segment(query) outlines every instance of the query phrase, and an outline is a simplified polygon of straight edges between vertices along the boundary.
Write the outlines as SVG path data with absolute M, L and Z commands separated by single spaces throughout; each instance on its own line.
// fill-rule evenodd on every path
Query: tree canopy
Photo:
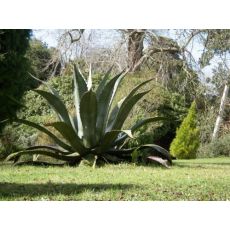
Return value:
M 20 105 L 19 100 L 26 89 L 30 89 L 32 85 L 31 80 L 27 76 L 27 72 L 29 69 L 29 63 L 25 55 L 27 50 L 29 46 L 29 40 L 31 36 L 32 30 L 26 29 L 16 30 L 18 29 L 1 29 L 0 32 L 0 109 L 0 120 L 10 117 L 14 116 L 16 110 Z

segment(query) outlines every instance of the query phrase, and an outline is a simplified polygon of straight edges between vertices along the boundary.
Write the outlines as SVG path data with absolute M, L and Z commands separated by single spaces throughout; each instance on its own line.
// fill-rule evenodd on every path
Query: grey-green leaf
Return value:
M 120 133 L 124 133 L 130 137 L 131 138 L 133 138 L 131 130 L 112 130 L 112 131 L 105 133 L 105 135 L 101 141 L 100 145 L 99 149 L 98 147 L 99 152 L 103 153 L 104 152 L 110 148 L 113 142 L 117 137 Z
M 58 93 L 47 81 L 43 81 L 43 80 L 37 78 L 30 73 L 29 74 L 30 76 L 36 80 L 40 82 L 46 86 L 50 92 L 51 93 L 56 96 L 59 97 L 60 97 Z
M 84 154 L 86 152 L 86 148 L 83 145 L 82 141 L 78 136 L 72 127 L 67 124 L 64 122 L 54 122 L 47 124 L 47 126 L 51 126 L 55 128 L 63 137 L 64 138 L 68 141 L 75 151 L 79 152 L 80 154 Z
M 20 151 L 15 153 L 10 154 L 5 160 L 6 161 L 8 161 L 21 156 L 24 155 L 31 155 L 38 154 L 52 157 L 59 160 L 68 161 L 75 160 L 77 156 L 68 156 L 59 154 L 55 152 L 48 151 L 42 150 L 22 150 L 24 151 Z
M 139 93 L 133 96 L 127 100 L 125 99 L 122 104 L 119 110 L 118 110 L 116 118 L 113 120 L 111 124 L 109 124 L 109 131 L 112 130 L 120 130 L 122 127 L 131 110 L 138 101 L 146 94 L 151 90 L 148 90 L 141 93 Z
M 74 85 L 74 102 L 76 114 L 77 126 L 78 131 L 78 135 L 81 139 L 83 135 L 82 120 L 81 122 L 80 111 L 80 105 L 81 97 L 82 97 L 84 93 L 88 91 L 87 84 L 83 76 L 78 68 L 74 64 L 74 73 L 73 77 Z
M 151 155 L 155 156 L 158 156 L 164 159 L 167 159 L 170 164 L 172 163 L 172 160 L 169 152 L 165 149 L 158 145 L 152 144 L 144 144 L 146 145 L 142 145 L 137 148 L 138 149 L 142 150 L 143 149 L 150 149 L 158 151 L 156 152 L 158 153 L 154 153 Z
M 83 129 L 83 139 L 84 145 L 88 148 L 94 147 L 96 144 L 98 140 L 98 138 L 96 134 L 96 130 L 97 112 L 97 101 L 96 94 L 91 90 L 87 92 L 83 95 L 83 96 L 80 103 L 80 113 Z
M 124 75 L 121 74 L 124 72 L 121 72 L 108 82 L 102 90 L 100 95 L 98 99 L 98 107 L 97 126 L 97 132 L 98 136 L 102 136 L 104 134 L 108 120 L 108 117 L 111 105 L 116 92 L 119 84 Z
M 70 152 L 66 152 L 62 151 L 58 148 L 52 147 L 53 146 L 44 145 L 40 145 L 38 146 L 32 146 L 27 148 L 26 150 L 39 150 L 43 149 L 50 150 L 55 152 L 60 153 L 64 155 L 66 155 L 70 154 Z
M 120 101 L 115 107 L 110 115 L 108 124 L 107 131 L 109 131 L 113 129 L 121 129 L 121 127 L 113 127 L 115 124 L 116 117 L 118 116 L 120 109 L 121 111 L 124 107 L 128 107 L 130 106 L 126 104 L 130 104 L 130 101 L 132 101 L 132 98 L 135 97 L 135 93 L 144 85 L 153 80 L 154 79 L 150 79 L 143 82 L 138 85 L 130 92 L 128 96 L 123 99 L 122 104 Z M 137 94 L 140 95 L 140 94 L 141 93 Z M 147 92 L 149 91 L 144 91 Z
M 97 88 L 96 93 L 97 98 L 99 98 L 99 97 L 101 93 L 108 81 L 110 74 L 112 70 L 113 66 L 106 72 L 106 73 L 103 78 L 101 82 L 100 83 Z
M 41 90 L 33 90 L 36 92 L 46 99 L 51 107 L 52 107 L 57 114 L 59 119 L 62 121 L 64 121 L 70 125 L 71 125 L 71 123 L 69 115 L 67 109 L 65 105 L 61 100 L 60 98 L 48 92 Z
M 68 145 L 62 141 L 51 132 L 49 130 L 42 126 L 30 121 L 22 119 L 16 119 L 15 122 L 21 123 L 32 127 L 35 128 L 40 131 L 43 132 L 53 139 L 58 145 L 64 149 L 65 149 L 71 152 L 73 151 L 72 147 Z
M 130 129 L 132 132 L 133 133 L 137 130 L 144 125 L 148 124 L 148 123 L 160 121 L 165 120 L 168 118 L 160 117 L 149 117 L 151 118 L 147 118 L 139 121 L 134 124 L 136 125 L 133 125 Z M 123 135 L 117 139 L 114 143 L 114 145 L 118 145 L 118 146 L 122 144 L 123 144 L 123 143 L 128 136 L 129 135 L 125 134 Z
M 91 64 L 90 62 L 89 73 L 89 74 L 87 82 L 87 87 L 89 91 L 92 87 L 92 73 Z

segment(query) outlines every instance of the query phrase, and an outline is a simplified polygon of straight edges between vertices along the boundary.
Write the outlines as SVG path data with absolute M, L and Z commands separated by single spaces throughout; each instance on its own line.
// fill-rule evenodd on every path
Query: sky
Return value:
M 33 30 L 33 36 L 38 39 L 43 41 L 44 42 L 50 47 L 56 47 L 57 45 L 57 41 L 58 35 L 57 30 L 52 29 L 48 30 L 45 30 L 41 29 L 39 30 Z

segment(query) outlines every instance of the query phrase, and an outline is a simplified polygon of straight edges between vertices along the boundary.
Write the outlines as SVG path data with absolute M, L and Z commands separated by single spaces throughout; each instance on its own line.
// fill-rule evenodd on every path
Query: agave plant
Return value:
M 112 78 L 110 78 L 112 67 L 106 74 L 95 91 L 92 90 L 92 85 L 91 66 L 87 82 L 80 70 L 74 65 L 73 83 L 74 87 L 73 91 L 75 112 L 72 116 L 68 113 L 67 108 L 60 98 L 57 91 L 50 86 L 44 81 L 49 91 L 45 91 L 37 89 L 34 91 L 43 97 L 53 109 L 56 113 L 58 121 L 46 124 L 43 126 L 27 120 L 17 118 L 15 121 L 33 127 L 46 134 L 53 139 L 56 144 L 56 147 L 43 145 L 30 147 L 22 151 L 10 154 L 6 160 L 13 160 L 18 161 L 21 156 L 26 154 L 33 155 L 44 155 L 68 162 L 70 164 L 76 164 L 90 156 L 94 158 L 94 166 L 98 158 L 107 162 L 118 162 L 124 160 L 132 160 L 131 154 L 136 150 L 149 149 L 149 159 L 165 164 L 171 164 L 171 158 L 168 152 L 164 149 L 157 145 L 151 144 L 139 146 L 131 149 L 123 149 L 123 144 L 127 138 L 133 138 L 133 133 L 142 126 L 150 122 L 155 122 L 164 118 L 158 117 L 153 117 L 145 119 L 139 121 L 127 130 L 122 129 L 124 123 L 129 113 L 134 106 L 143 96 L 147 94 L 150 90 L 139 92 L 139 89 L 151 81 L 152 79 L 147 80 L 137 86 L 124 98 L 120 101 L 112 108 L 113 100 L 119 85 L 119 84 L 126 74 L 124 70 Z M 51 126 L 58 131 L 63 138 L 59 138 L 46 127 Z

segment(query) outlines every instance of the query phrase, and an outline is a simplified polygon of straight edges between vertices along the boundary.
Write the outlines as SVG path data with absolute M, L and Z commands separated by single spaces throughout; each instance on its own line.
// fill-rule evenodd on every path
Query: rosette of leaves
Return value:
M 112 68 L 106 73 L 95 91 L 92 88 L 92 83 L 91 68 L 90 66 L 89 75 L 87 81 L 79 69 L 74 64 L 73 85 L 73 90 L 75 113 L 71 115 L 62 101 L 57 91 L 45 82 L 42 82 L 47 85 L 48 91 L 36 89 L 35 92 L 42 96 L 56 113 L 58 121 L 40 125 L 30 121 L 16 118 L 14 121 L 31 126 L 46 134 L 56 142 L 55 146 L 42 145 L 38 146 L 33 146 L 26 149 L 9 155 L 6 160 L 13 160 L 17 163 L 21 155 L 44 155 L 52 157 L 56 159 L 64 161 L 71 165 L 75 165 L 86 159 L 93 159 L 93 166 L 99 161 L 110 162 L 132 161 L 132 153 L 136 150 L 140 151 L 144 149 L 150 150 L 148 157 L 154 156 L 153 160 L 162 163 L 162 159 L 171 165 L 171 158 L 169 153 L 164 149 L 159 146 L 153 144 L 143 145 L 128 149 L 123 149 L 123 144 L 127 138 L 133 138 L 132 133 L 142 126 L 150 122 L 156 122 L 163 119 L 162 117 L 153 117 L 144 119 L 139 121 L 127 130 L 122 129 L 124 123 L 134 105 L 146 94 L 151 90 L 139 92 L 142 87 L 150 82 L 152 79 L 147 80 L 137 86 L 124 98 L 112 107 L 114 97 L 121 81 L 126 76 L 125 71 L 123 71 L 112 78 L 110 77 Z M 58 131 L 62 137 L 62 139 L 49 130 L 48 127 L 51 127 Z

